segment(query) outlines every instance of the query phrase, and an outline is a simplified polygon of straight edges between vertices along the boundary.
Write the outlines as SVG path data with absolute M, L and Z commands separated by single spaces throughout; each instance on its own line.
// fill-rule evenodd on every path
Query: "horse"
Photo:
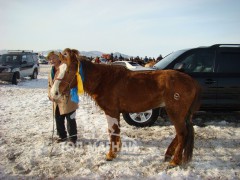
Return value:
M 161 70 L 141 72 L 137 72 L 131 71 L 121 66 L 115 66 L 103 64 L 94 64 L 84 59 L 77 50 L 67 48 L 59 55 L 62 62 L 56 74 L 53 85 L 51 89 L 51 95 L 53 99 L 58 99 L 65 92 L 77 86 L 76 74 L 79 68 L 80 68 L 84 91 L 90 96 L 105 113 L 108 125 L 108 131 L 110 139 L 110 147 L 109 151 L 106 155 L 106 160 L 110 161 L 117 157 L 117 155 L 121 148 L 120 127 L 120 113 L 131 112 L 140 112 L 159 107 L 165 107 L 167 114 L 175 128 L 176 135 L 168 147 L 165 156 L 164 160 L 169 162 L 169 168 L 188 163 L 192 158 L 194 142 L 194 130 L 192 120 L 193 113 L 198 110 L 200 104 L 199 102 L 200 88 L 199 84 L 187 74 L 174 70 Z

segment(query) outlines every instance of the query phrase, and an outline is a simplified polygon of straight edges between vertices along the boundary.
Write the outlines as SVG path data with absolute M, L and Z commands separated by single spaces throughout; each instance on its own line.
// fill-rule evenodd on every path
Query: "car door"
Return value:
M 29 76 L 33 74 L 34 59 L 33 58 L 31 54 L 28 54 L 27 57 L 27 76 Z
M 21 62 L 20 70 L 20 74 L 21 78 L 27 76 L 28 72 L 28 66 L 27 55 L 22 55 Z
M 204 49 L 194 49 L 186 52 L 182 55 L 175 61 L 174 60 L 175 66 L 177 63 L 183 65 L 183 67 L 181 68 L 184 72 L 188 74 L 198 81 L 202 89 L 201 100 L 201 109 L 213 108 L 216 106 L 217 100 L 217 78 L 214 72 L 215 56 L 215 51 L 212 49 L 202 48 Z
M 240 109 L 240 48 L 229 48 L 225 47 L 223 48 L 219 47 L 217 53 L 217 70 L 218 82 L 217 103 L 217 107 L 223 107 L 227 109 L 229 108 L 234 109 Z

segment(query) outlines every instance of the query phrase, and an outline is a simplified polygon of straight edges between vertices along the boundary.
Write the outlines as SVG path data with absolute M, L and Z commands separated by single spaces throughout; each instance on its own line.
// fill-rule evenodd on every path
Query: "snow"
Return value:
M 167 169 L 167 163 L 163 162 L 166 149 L 175 135 L 174 129 L 169 122 L 158 121 L 155 126 L 142 128 L 130 126 L 121 118 L 121 134 L 123 141 L 123 147 L 120 155 L 112 161 L 105 161 L 105 155 L 108 149 L 108 145 L 107 122 L 104 113 L 91 101 L 85 96 L 80 97 L 80 106 L 77 112 L 78 137 L 77 146 L 73 147 L 66 143 L 52 144 L 52 132 L 53 128 L 52 103 L 48 100 L 47 93 L 47 76 L 49 69 L 49 65 L 41 65 L 41 71 L 37 80 L 23 79 L 17 86 L 8 83 L 0 82 L 0 98 L 1 102 L 0 107 L 0 179 L 46 179 L 50 178 L 65 179 L 170 179 L 186 179 L 190 180 L 203 179 L 240 179 L 240 139 L 239 116 L 227 115 L 199 115 L 193 121 L 205 121 L 199 126 L 194 125 L 195 131 L 195 143 L 193 159 L 187 166 L 182 166 L 171 169 Z M 58 137 L 55 131 L 54 138 Z

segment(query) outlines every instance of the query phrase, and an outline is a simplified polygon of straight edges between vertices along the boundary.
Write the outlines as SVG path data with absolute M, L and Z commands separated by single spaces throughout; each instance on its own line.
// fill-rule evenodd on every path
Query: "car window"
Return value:
M 180 51 L 173 52 L 170 54 L 166 56 L 161 60 L 153 66 L 153 68 L 158 69 L 163 69 L 165 68 L 178 57 L 183 54 L 183 53 L 187 51 L 188 50 L 178 50 Z
M 20 61 L 19 56 L 15 55 L 3 55 L 1 60 L 1 64 L 11 65 L 14 64 L 19 64 Z
M 135 62 L 129 61 L 128 63 L 133 66 L 141 66 L 139 64 Z
M 38 60 L 37 56 L 35 55 L 33 55 L 33 58 L 36 63 Z M 44 60 L 46 58 L 42 56 L 41 56 Z
M 22 55 L 22 62 L 26 61 L 27 63 L 27 56 L 26 55 Z
M 27 62 L 29 63 L 33 63 L 34 59 L 33 61 L 32 55 L 27 55 Z
M 12 59 L 14 64 L 18 64 L 19 60 L 19 56 L 15 56 L 17 55 L 11 57 L 14 59 Z
M 194 51 L 189 54 L 182 59 L 181 63 L 183 64 L 183 68 L 184 72 L 191 73 L 208 72 L 213 72 L 214 62 L 214 53 L 209 51 L 199 50 L 201 51 Z
M 220 55 L 218 61 L 219 65 L 218 63 L 218 72 L 221 73 L 240 73 L 240 52 L 220 52 Z

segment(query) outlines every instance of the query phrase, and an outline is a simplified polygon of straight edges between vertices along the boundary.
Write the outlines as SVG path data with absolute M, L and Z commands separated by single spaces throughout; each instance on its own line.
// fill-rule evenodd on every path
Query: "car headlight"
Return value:
M 11 68 L 6 68 L 1 72 L 11 72 Z

